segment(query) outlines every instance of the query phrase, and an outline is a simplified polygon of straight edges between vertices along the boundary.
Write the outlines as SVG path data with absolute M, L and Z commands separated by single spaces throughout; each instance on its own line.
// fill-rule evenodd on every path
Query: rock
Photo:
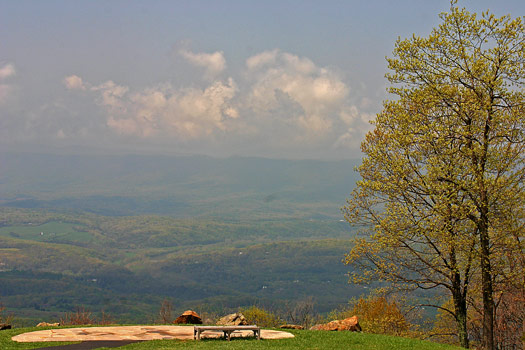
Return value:
M 224 316 L 217 321 L 218 326 L 219 325 L 248 325 L 248 323 L 246 319 L 242 313 L 235 313 Z
M 200 316 L 195 312 L 191 310 L 187 310 L 172 323 L 177 324 L 202 324 L 202 320 Z
M 36 327 L 53 327 L 60 326 L 60 323 L 52 323 L 42 322 L 38 324 L 37 323 Z
M 339 327 L 339 322 L 337 319 L 336 321 L 332 321 L 328 323 L 324 324 L 318 324 L 311 327 L 310 330 L 314 330 L 331 331 L 337 331 Z
M 311 330 L 337 331 L 362 331 L 361 326 L 359 325 L 357 316 L 355 316 L 342 320 L 335 320 L 325 324 L 321 324 L 315 325 L 309 329 Z
M 344 328 L 344 330 L 352 331 L 356 332 L 355 331 L 361 332 L 363 330 L 362 329 L 358 322 L 358 317 L 356 316 L 352 316 L 354 317 L 347 318 L 341 321 L 341 323 Z
M 11 325 L 4 323 L 0 323 L 0 330 L 2 330 L 11 329 L 12 327 Z
M 295 329 L 300 330 L 304 329 L 304 327 L 299 325 L 289 324 L 284 324 L 286 325 L 281 325 L 280 328 L 283 329 Z

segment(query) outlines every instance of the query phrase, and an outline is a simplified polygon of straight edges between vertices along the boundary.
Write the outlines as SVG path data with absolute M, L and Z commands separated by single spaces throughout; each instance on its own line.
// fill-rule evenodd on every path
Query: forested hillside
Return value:
M 163 300 L 170 300 L 178 311 L 191 307 L 215 313 L 255 304 L 283 310 L 305 300 L 314 300 L 316 311 L 327 312 L 345 303 L 352 297 L 360 294 L 362 290 L 348 284 L 347 269 L 341 261 L 350 248 L 351 231 L 338 210 L 352 186 L 352 162 L 289 161 L 233 158 L 221 160 L 201 157 L 175 158 L 151 157 L 80 157 L 17 155 L 9 154 L 2 157 L 0 224 L 0 301 L 18 316 L 18 323 L 28 324 L 41 319 L 55 319 L 81 305 L 97 313 L 103 310 L 122 322 L 154 321 Z

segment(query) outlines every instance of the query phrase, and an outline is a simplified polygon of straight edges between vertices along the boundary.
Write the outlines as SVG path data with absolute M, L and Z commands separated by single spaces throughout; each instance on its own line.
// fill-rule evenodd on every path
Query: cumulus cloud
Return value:
M 70 75 L 72 76 L 68 76 L 63 79 L 63 83 L 66 87 L 67 89 L 74 90 L 85 90 L 86 88 L 83 82 L 82 78 L 79 77 L 75 75 Z
M 317 66 L 311 59 L 274 49 L 246 58 L 243 74 L 239 74 L 238 82 L 232 78 L 224 79 L 218 78 L 226 66 L 223 53 L 195 53 L 185 50 L 178 52 L 191 64 L 204 68 L 209 80 L 201 81 L 201 87 L 175 87 L 169 82 L 138 89 L 119 84 L 111 80 L 98 84 L 92 84 L 75 75 L 68 76 L 63 81 L 65 86 L 95 100 L 104 116 L 103 127 L 114 134 L 139 138 L 144 142 L 166 142 L 181 145 L 213 144 L 225 147 L 221 142 L 254 150 L 260 154 L 264 154 L 264 149 L 274 152 L 280 149 L 290 150 L 290 154 L 299 154 L 307 148 L 311 150 L 326 149 L 343 153 L 349 149 L 357 149 L 364 135 L 371 127 L 368 121 L 374 118 L 374 113 L 368 113 L 370 102 L 361 96 L 352 96 L 350 87 L 339 73 L 328 67 Z M 65 129 L 56 136 L 63 137 L 69 134 Z
M 275 50 L 263 52 L 247 59 L 246 63 L 249 79 L 253 82 L 247 100 L 248 107 L 259 112 L 270 112 L 279 108 L 281 103 L 278 94 L 283 94 L 302 109 L 300 115 L 295 116 L 296 124 L 306 131 L 320 135 L 330 131 L 333 124 L 331 119 L 336 115 L 345 104 L 349 89 L 335 73 L 326 68 L 317 67 L 310 59 Z
M 214 78 L 225 70 L 226 66 L 226 61 L 224 55 L 222 51 L 217 51 L 213 53 L 194 53 L 188 50 L 180 50 L 179 53 L 191 64 L 195 66 L 204 68 L 206 77 L 210 78 Z
M 338 137 L 333 146 L 333 148 L 354 148 L 358 147 L 364 135 L 373 128 L 372 124 L 370 122 L 375 118 L 375 114 L 362 112 L 355 106 L 350 106 L 341 111 L 340 116 L 339 114 L 340 119 L 343 123 L 342 133 Z
M 89 89 L 97 94 L 96 101 L 105 109 L 107 117 L 107 126 L 118 134 L 136 136 L 144 138 L 162 136 L 175 137 L 180 140 L 188 140 L 210 135 L 216 131 L 227 131 L 229 121 L 239 118 L 239 113 L 232 101 L 237 92 L 237 86 L 231 77 L 225 82 L 217 81 L 202 89 L 195 88 L 177 89 L 173 88 L 171 84 L 162 84 L 158 86 L 137 91 L 131 91 L 130 87 L 119 85 L 111 80 Z
M 100 104 L 106 107 L 112 113 L 125 113 L 127 110 L 126 102 L 123 99 L 125 95 L 129 90 L 129 87 L 119 85 L 110 80 L 100 85 L 91 87 L 91 91 L 97 91 L 101 94 L 97 100 Z
M 266 51 L 248 58 L 246 61 L 246 65 L 249 70 L 254 70 L 266 66 L 264 65 L 274 64 L 276 61 L 279 50 L 275 49 L 270 51 Z

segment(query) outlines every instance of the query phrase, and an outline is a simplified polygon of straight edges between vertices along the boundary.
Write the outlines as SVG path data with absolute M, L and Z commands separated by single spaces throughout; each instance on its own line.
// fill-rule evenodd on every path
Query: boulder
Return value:
M 283 329 L 295 329 L 300 330 L 304 329 L 304 327 L 299 325 L 289 324 L 284 324 L 286 325 L 281 325 L 280 328 Z
M 361 326 L 359 325 L 357 316 L 355 316 L 342 320 L 336 320 L 329 322 L 325 324 L 317 324 L 310 328 L 310 330 L 338 331 L 362 331 Z
M 242 313 L 234 313 L 225 316 L 219 319 L 217 322 L 218 325 L 226 325 L 226 326 L 230 325 L 234 326 L 235 325 L 248 325 L 248 323 L 246 319 Z
M 195 312 L 191 310 L 187 310 L 174 321 L 172 322 L 175 324 L 202 324 L 202 320 L 200 316 Z
M 343 330 L 354 331 L 361 332 L 362 330 L 361 326 L 359 325 L 358 318 L 357 316 L 351 316 L 353 317 L 347 318 L 345 319 L 340 321 L 343 328 Z
M 53 327 L 60 326 L 60 323 L 52 323 L 42 322 L 38 324 L 37 323 L 36 327 Z
M 11 325 L 4 323 L 0 323 L 0 330 L 2 330 L 11 329 L 12 327 Z

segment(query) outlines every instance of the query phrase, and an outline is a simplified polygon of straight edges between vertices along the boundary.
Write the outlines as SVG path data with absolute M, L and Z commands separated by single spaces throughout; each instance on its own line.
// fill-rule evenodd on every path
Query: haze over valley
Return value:
M 362 288 L 349 285 L 342 259 L 350 248 L 349 238 L 352 234 L 339 209 L 358 178 L 353 170 L 358 161 L 283 160 L 235 157 L 222 159 L 200 156 L 177 157 L 161 156 L 74 156 L 13 153 L 1 154 L 2 173 L 0 180 L 0 237 L 2 253 L 0 264 L 0 293 L 4 302 L 27 324 L 40 318 L 54 318 L 81 305 L 95 312 L 104 311 L 123 322 L 154 319 L 163 299 L 170 299 L 176 309 L 194 308 L 217 312 L 257 304 L 278 309 L 305 300 L 313 300 L 317 311 L 328 312 L 362 292 Z

